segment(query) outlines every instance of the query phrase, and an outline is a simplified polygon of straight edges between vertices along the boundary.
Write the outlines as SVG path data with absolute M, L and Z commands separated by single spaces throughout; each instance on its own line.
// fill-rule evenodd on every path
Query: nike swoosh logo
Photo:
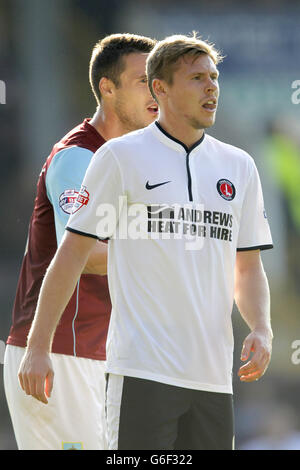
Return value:
M 149 184 L 149 181 L 147 181 L 145 186 L 147 190 L 151 190 L 158 187 L 166 184 L 171 182 L 172 181 L 168 181 L 152 185 Z

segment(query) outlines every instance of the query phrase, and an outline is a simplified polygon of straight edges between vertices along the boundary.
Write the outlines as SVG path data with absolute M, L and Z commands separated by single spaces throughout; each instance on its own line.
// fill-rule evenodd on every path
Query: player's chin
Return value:
M 145 127 L 155 121 L 158 117 L 158 112 L 156 113 L 152 112 L 148 112 L 147 116 L 145 120 L 146 124 L 145 123 Z
M 204 121 L 204 126 L 202 127 L 207 128 L 208 128 L 214 125 L 215 123 L 215 114 L 214 114 L 210 116 L 205 118 L 203 121 Z
M 132 122 L 132 130 L 137 130 L 142 129 L 146 127 L 152 123 L 156 118 L 151 115 L 144 115 L 146 116 L 141 116 L 140 119 L 133 121 Z

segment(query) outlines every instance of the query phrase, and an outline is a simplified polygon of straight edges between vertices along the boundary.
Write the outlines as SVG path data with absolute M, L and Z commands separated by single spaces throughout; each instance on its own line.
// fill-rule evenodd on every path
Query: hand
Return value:
M 51 361 L 48 353 L 35 349 L 27 349 L 21 362 L 18 375 L 20 385 L 27 395 L 30 395 L 45 404 L 47 404 L 53 387 L 53 382 L 54 374 Z
M 271 358 L 272 344 L 272 340 L 273 336 L 271 330 L 253 330 L 246 338 L 244 341 L 241 356 L 241 360 L 246 362 L 249 358 L 252 351 L 253 353 L 252 358 L 244 365 L 239 368 L 238 375 L 242 382 L 251 382 L 256 381 L 263 376 L 269 364 Z

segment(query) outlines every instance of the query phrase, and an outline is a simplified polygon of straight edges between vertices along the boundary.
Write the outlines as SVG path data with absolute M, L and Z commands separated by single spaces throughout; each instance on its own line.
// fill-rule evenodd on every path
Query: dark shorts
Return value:
M 231 394 L 201 391 L 179 387 L 149 380 L 109 374 L 107 378 L 107 413 L 109 448 L 123 450 L 232 450 L 234 433 L 233 402 Z

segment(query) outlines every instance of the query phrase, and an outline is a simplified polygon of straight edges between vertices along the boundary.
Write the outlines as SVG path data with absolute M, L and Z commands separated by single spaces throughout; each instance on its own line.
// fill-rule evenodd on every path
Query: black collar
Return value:
M 179 144 L 184 148 L 187 153 L 189 153 L 196 147 L 201 144 L 204 139 L 205 135 L 205 131 L 203 134 L 201 138 L 197 141 L 190 147 L 188 147 L 182 142 L 171 135 L 166 131 L 162 128 L 162 126 L 157 122 L 159 121 L 155 121 L 155 124 L 160 131 L 170 139 Z

